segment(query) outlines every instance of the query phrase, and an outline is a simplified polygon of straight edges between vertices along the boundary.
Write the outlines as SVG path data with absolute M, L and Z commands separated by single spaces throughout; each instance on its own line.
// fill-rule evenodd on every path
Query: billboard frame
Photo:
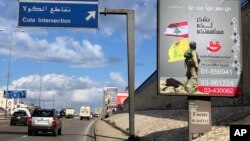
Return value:
M 238 1 L 239 5 L 238 3 L 239 7 L 235 9 L 238 10 L 237 16 L 238 20 L 239 20 L 237 24 L 239 25 L 238 30 L 238 34 L 240 37 L 239 42 L 240 40 L 239 49 L 240 49 L 239 54 L 239 62 L 241 65 L 241 71 L 239 75 L 237 80 L 239 80 L 234 85 L 236 89 L 236 90 L 229 94 L 223 93 L 217 94 L 219 93 L 211 93 L 213 92 L 207 93 L 170 93 L 162 93 L 161 90 L 161 84 L 160 63 L 161 56 L 160 55 L 160 48 L 161 44 L 160 41 L 160 37 L 162 30 L 161 31 L 161 26 L 168 26 L 166 25 L 162 25 L 161 20 L 162 14 L 161 16 L 160 10 L 161 12 L 160 7 L 163 9 L 164 7 L 160 4 L 162 0 L 157 0 L 157 93 L 158 95 L 171 96 L 192 96 L 219 97 L 237 97 L 242 96 L 243 92 L 243 69 L 243 65 L 242 40 L 243 36 L 242 38 L 241 21 L 241 8 L 240 1 L 238 0 L 229 0 L 232 1 Z M 169 76 L 168 76 L 168 78 L 173 78 Z M 209 85 L 208 85 L 206 86 L 211 86 Z M 223 86 L 222 84 L 221 87 Z

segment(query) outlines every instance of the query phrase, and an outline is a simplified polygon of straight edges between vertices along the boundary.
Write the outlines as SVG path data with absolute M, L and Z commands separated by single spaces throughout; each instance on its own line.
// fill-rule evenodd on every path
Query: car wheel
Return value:
M 83 120 L 83 117 L 80 117 L 80 120 Z
M 34 135 L 37 136 L 38 135 L 38 131 L 34 131 Z
M 62 128 L 59 128 L 58 131 L 58 135 L 62 135 Z
M 55 130 L 53 133 L 54 136 L 57 136 L 58 134 L 58 130 Z
M 33 135 L 33 131 L 30 129 L 28 129 L 28 135 L 31 136 Z

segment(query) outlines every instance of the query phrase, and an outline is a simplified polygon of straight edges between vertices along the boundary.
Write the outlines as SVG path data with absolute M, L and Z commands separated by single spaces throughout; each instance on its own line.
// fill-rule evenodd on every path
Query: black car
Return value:
M 27 113 L 25 111 L 19 110 L 21 111 L 17 111 L 13 113 L 11 117 L 10 123 L 11 127 L 13 125 L 20 124 L 27 125 L 27 121 L 28 117 Z
M 60 115 L 61 119 L 63 117 L 65 117 L 65 109 L 63 109 L 60 111 Z

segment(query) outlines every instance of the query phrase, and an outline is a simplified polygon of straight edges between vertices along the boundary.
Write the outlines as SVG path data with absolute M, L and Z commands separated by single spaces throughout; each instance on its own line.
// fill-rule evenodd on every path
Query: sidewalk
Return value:
M 97 120 L 95 124 L 95 133 L 96 141 L 126 141 L 128 138 L 128 136 L 120 131 L 121 130 L 116 129 L 104 121 L 102 120 Z
M 170 140 L 181 141 L 188 140 L 188 116 L 187 118 L 188 110 L 186 109 L 174 109 L 172 110 L 159 110 L 137 111 L 135 113 L 135 135 L 139 137 L 143 141 L 161 141 Z M 199 137 L 198 136 L 192 141 L 217 141 L 222 140 L 224 141 L 229 140 L 229 124 L 250 124 L 250 106 L 237 106 L 235 107 L 212 107 L 212 130 Z M 116 114 L 104 119 L 105 121 L 101 120 L 97 120 L 95 125 L 95 129 L 96 141 L 123 141 L 128 139 L 128 135 L 124 134 L 119 130 L 113 127 L 113 124 L 125 132 L 129 127 L 129 117 L 128 113 L 119 113 L 121 114 Z M 108 120 L 108 123 L 104 122 Z
M 6 118 L 5 115 L 0 115 L 0 120 L 8 120 L 10 118 Z

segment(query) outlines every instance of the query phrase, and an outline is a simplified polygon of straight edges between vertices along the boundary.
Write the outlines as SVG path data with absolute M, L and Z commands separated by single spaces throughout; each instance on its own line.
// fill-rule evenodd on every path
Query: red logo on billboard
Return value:
M 221 47 L 222 47 L 219 41 L 213 42 L 215 41 L 210 41 L 209 43 L 209 47 L 208 45 L 207 50 L 212 52 L 216 52 L 220 51 Z

